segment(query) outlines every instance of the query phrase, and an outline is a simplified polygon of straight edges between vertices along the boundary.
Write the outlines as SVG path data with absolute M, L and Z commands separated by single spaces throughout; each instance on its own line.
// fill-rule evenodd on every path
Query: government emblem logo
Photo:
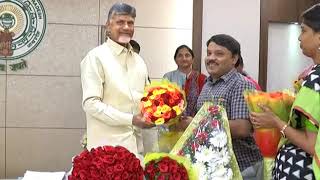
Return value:
M 30 53 L 38 46 L 42 39 L 45 33 L 46 27 L 46 16 L 44 8 L 40 0 L 0 0 L 0 60 L 5 61 L 9 64 L 10 69 L 14 71 L 27 67 L 26 61 L 22 58 Z M 5 70 L 5 65 L 0 65 L 0 70 Z

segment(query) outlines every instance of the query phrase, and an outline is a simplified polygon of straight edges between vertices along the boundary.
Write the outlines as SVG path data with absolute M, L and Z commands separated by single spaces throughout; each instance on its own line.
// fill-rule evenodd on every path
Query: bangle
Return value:
M 288 126 L 288 124 L 286 124 L 281 128 L 280 132 L 283 138 L 286 138 L 285 131 L 284 133 L 285 130 Z

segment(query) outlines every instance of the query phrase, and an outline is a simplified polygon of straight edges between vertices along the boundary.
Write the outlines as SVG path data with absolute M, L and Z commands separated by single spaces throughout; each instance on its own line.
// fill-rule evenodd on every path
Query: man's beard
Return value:
M 131 38 L 130 36 L 125 36 L 123 35 L 118 38 L 118 42 L 121 43 L 126 44 L 130 42 Z

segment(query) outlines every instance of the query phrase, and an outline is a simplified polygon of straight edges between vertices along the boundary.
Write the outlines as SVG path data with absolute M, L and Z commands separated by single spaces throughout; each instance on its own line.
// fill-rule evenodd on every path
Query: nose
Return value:
M 301 33 L 298 38 L 298 39 L 301 43 Z
M 205 58 L 206 61 L 213 60 L 217 59 L 216 58 L 216 55 L 215 57 L 212 53 L 211 55 L 207 55 Z
M 124 28 L 125 29 L 129 28 L 129 27 L 128 23 L 124 23 L 123 29 Z

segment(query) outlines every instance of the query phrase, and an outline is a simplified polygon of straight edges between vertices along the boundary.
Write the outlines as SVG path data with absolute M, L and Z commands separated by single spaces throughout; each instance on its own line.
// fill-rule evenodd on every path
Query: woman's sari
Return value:
M 185 116 L 191 116 L 193 117 L 196 113 L 197 111 L 196 106 L 198 97 L 200 93 L 205 82 L 206 76 L 196 71 L 192 71 L 188 77 L 187 77 L 184 88 L 186 93 L 187 105 L 187 107 L 184 113 Z
M 290 143 L 283 145 L 279 151 L 276 160 L 275 168 L 273 172 L 273 179 L 281 179 L 285 177 L 290 180 L 299 179 L 305 179 L 310 180 L 315 179 L 320 179 L 320 169 L 319 171 L 320 163 L 319 159 L 320 153 L 320 136 L 318 132 L 320 117 L 320 65 L 314 65 L 303 83 L 301 88 L 298 93 L 292 107 L 291 120 L 291 126 L 298 129 L 305 129 L 311 132 L 315 132 L 318 134 L 315 149 L 315 153 L 313 157 L 304 151 L 300 148 Z

